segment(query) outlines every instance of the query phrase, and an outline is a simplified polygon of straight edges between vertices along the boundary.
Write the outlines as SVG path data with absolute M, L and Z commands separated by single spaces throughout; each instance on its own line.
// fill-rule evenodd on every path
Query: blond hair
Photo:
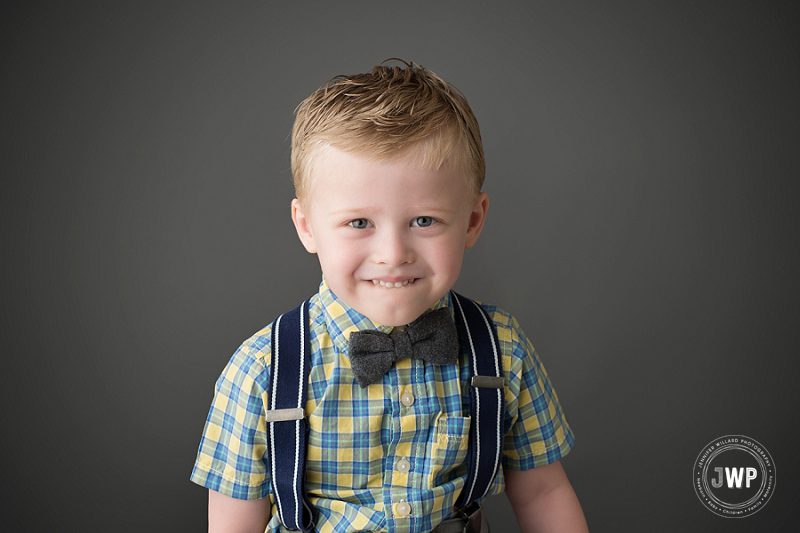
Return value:
M 455 88 L 424 67 L 400 60 L 406 67 L 378 65 L 368 73 L 336 77 L 313 93 L 298 106 L 292 134 L 291 165 L 296 197 L 302 200 L 308 190 L 308 177 L 319 148 L 326 145 L 372 160 L 388 160 L 401 157 L 413 146 L 421 147 L 423 167 L 437 169 L 445 165 L 453 165 L 465 173 L 471 191 L 478 195 L 486 172 L 479 126 L 464 96 Z

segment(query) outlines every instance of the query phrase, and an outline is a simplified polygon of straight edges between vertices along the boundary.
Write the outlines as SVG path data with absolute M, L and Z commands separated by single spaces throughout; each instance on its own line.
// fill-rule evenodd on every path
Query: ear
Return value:
M 310 223 L 299 200 L 296 198 L 291 201 L 291 214 L 293 222 L 299 238 L 306 250 L 310 253 L 316 253 L 316 249 Z
M 480 192 L 473 207 L 469 220 L 466 235 L 465 248 L 471 248 L 477 240 L 482 230 L 489 204 L 489 200 L 488 195 L 484 192 Z

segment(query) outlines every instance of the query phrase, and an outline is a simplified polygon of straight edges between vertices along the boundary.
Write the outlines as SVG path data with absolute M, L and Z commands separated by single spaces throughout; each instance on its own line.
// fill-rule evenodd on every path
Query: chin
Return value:
M 414 309 L 399 311 L 396 309 L 387 310 L 386 312 L 378 312 L 373 315 L 375 316 L 367 315 L 372 321 L 383 326 L 392 327 L 406 325 L 412 322 L 418 318 L 427 310 L 428 306 L 427 306 L 418 310 Z

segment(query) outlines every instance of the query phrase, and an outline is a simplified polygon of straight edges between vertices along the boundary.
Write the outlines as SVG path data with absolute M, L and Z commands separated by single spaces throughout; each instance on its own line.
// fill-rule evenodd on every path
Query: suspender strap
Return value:
M 266 426 L 271 483 L 281 523 L 287 528 L 309 532 L 313 530 L 313 510 L 305 490 L 305 464 L 308 429 L 303 410 L 305 402 L 310 362 L 308 323 L 308 300 L 295 309 L 278 317 L 272 325 L 270 387 L 265 405 L 266 413 Z
M 456 509 L 463 508 L 484 496 L 488 490 L 498 471 L 502 452 L 502 430 L 504 406 L 503 399 L 504 385 L 498 340 L 492 322 L 487 314 L 477 303 L 452 291 L 456 324 L 462 337 L 460 342 L 468 347 L 471 375 L 470 407 L 472 422 L 470 430 L 467 477 L 465 485 L 455 504 Z

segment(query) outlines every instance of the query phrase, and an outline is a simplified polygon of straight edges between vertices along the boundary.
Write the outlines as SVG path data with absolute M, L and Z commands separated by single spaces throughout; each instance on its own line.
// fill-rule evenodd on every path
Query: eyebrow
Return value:
M 351 208 L 344 208 L 329 212 L 328 215 L 360 214 L 366 211 L 373 211 L 379 208 L 375 206 L 361 206 L 363 207 Z M 417 211 L 421 213 L 430 212 L 450 214 L 455 212 L 455 209 L 433 206 L 411 206 L 412 211 Z

